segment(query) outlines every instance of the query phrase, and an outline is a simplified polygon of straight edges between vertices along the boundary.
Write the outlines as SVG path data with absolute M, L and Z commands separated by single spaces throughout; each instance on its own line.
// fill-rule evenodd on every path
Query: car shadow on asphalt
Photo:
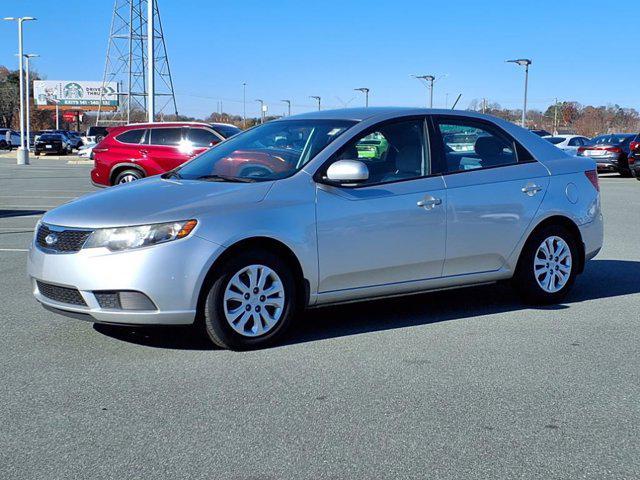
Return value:
M 523 304 L 510 286 L 502 283 L 425 293 L 401 297 L 311 309 L 305 312 L 280 345 L 289 345 L 372 332 L 417 326 L 526 309 L 547 310 L 569 309 L 572 304 L 590 300 L 640 293 L 640 262 L 620 260 L 592 260 L 587 265 L 584 273 L 578 277 L 573 290 L 562 304 L 540 307 L 534 307 Z M 204 336 L 193 327 L 129 327 L 94 324 L 94 329 L 107 336 L 132 343 L 159 348 L 195 350 L 216 350 Z

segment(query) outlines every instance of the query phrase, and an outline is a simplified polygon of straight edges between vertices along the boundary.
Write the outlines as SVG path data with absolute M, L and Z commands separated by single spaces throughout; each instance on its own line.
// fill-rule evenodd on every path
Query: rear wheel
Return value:
M 248 251 L 235 256 L 220 266 L 218 274 L 209 285 L 204 306 L 204 324 L 210 338 L 217 346 L 237 350 L 243 350 L 263 347 L 271 344 L 285 332 L 292 322 L 298 307 L 295 278 L 289 265 L 276 255 L 268 251 Z
M 127 183 L 138 180 L 145 176 L 139 171 L 134 169 L 127 169 L 119 173 L 116 177 L 113 184 L 116 185 Z
M 578 270 L 579 252 L 576 239 L 570 231 L 559 225 L 551 225 L 541 229 L 533 234 L 526 244 L 521 254 L 513 281 L 515 286 L 526 302 L 534 304 L 550 304 L 557 303 L 565 297 L 572 287 Z

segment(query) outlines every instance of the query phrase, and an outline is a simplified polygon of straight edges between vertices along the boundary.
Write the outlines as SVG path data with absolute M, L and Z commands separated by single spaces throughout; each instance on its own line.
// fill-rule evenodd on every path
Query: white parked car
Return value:
M 86 158 L 93 159 L 93 148 L 95 147 L 96 143 L 87 143 L 89 144 L 85 144 L 78 149 L 78 151 L 77 155 L 80 157 Z
M 580 146 L 584 146 L 590 144 L 591 140 L 589 138 L 578 135 L 566 134 L 564 135 L 554 135 L 542 136 L 547 140 L 553 144 L 558 148 L 572 155 L 577 155 L 577 151 Z

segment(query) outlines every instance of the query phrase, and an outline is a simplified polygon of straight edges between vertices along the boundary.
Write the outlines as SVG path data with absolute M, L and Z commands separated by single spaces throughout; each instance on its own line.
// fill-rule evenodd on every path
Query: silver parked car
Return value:
M 400 108 L 370 108 L 318 112 L 279 119 L 239 134 L 165 174 L 92 194 L 48 212 L 38 225 L 27 263 L 35 297 L 49 310 L 97 322 L 116 324 L 196 324 L 204 326 L 214 344 L 240 350 L 262 346 L 279 338 L 302 308 L 511 279 L 527 302 L 557 303 L 569 290 L 584 266 L 602 247 L 603 227 L 596 167 L 593 160 L 568 156 L 540 137 L 503 120 L 470 112 Z

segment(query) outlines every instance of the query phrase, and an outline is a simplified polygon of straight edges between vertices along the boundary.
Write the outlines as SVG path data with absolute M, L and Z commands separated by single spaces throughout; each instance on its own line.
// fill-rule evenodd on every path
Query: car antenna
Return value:
M 456 106 L 462 95 L 461 93 L 460 93 L 453 104 L 451 108 L 451 110 L 454 110 Z

